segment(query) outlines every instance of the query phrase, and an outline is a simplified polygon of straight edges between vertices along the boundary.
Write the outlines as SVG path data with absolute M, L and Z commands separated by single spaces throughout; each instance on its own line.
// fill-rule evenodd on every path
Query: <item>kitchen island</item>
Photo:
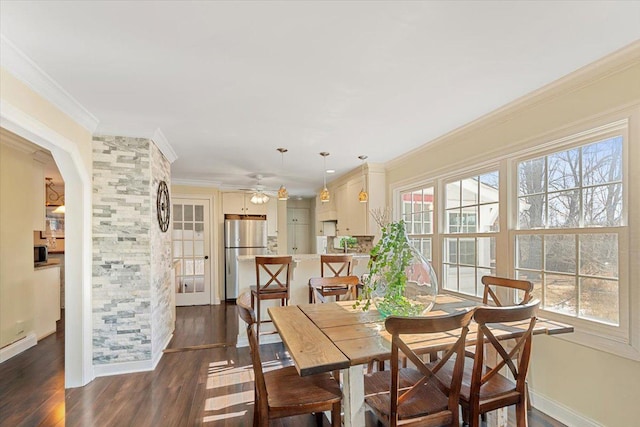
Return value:
M 320 277 L 320 254 L 294 254 L 292 258 L 289 305 L 308 304 L 308 282 L 311 277 Z M 238 262 L 239 294 L 250 291 L 250 286 L 256 286 L 255 255 L 239 255 Z M 352 274 L 360 277 L 368 271 L 369 254 L 353 253 Z M 279 300 L 264 300 L 261 304 L 261 318 L 269 321 L 268 307 L 280 305 Z M 238 346 L 248 346 L 245 323 L 240 322 L 238 341 Z M 261 336 L 260 343 L 280 342 L 279 336 L 276 334 L 272 335 Z M 261 327 L 261 332 L 274 330 L 272 323 L 264 323 Z

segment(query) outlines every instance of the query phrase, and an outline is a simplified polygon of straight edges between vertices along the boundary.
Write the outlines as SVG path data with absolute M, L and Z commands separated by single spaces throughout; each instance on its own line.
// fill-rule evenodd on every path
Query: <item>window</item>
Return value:
M 518 277 L 533 281 L 535 286 L 534 297 L 540 299 L 545 310 L 610 325 L 620 326 L 619 234 L 627 228 L 622 226 L 623 198 L 622 169 L 623 136 L 618 135 L 517 163 L 518 185 L 518 228 L 515 234 L 515 270 Z
M 554 140 L 533 140 L 520 152 L 504 152 L 499 158 L 483 160 L 481 164 L 465 164 L 465 172 L 452 171 L 442 175 L 429 177 L 428 187 L 424 181 L 398 190 L 395 197 L 404 219 L 411 224 L 409 235 L 433 263 L 442 290 L 477 297 L 482 296 L 481 276 L 491 274 L 530 280 L 534 285 L 534 297 L 540 299 L 543 317 L 574 325 L 576 332 L 565 339 L 640 361 L 640 331 L 631 327 L 632 311 L 638 308 L 638 289 L 630 278 L 639 268 L 631 263 L 636 242 L 630 238 L 635 226 L 628 221 L 638 215 L 627 194 L 636 194 L 638 180 L 630 179 L 640 173 L 640 165 L 631 161 L 630 152 L 640 150 L 639 142 L 630 140 L 629 117 L 640 120 L 640 109 L 625 111 L 626 116 L 617 121 L 601 122 Z M 513 294 L 514 302 L 522 296 Z
M 432 260 L 433 213 L 434 199 L 434 191 L 433 186 L 409 191 L 401 193 L 402 219 L 405 220 L 407 233 L 411 243 L 430 261 Z
M 448 182 L 445 186 L 445 223 L 443 265 L 443 288 L 470 295 L 481 296 L 483 291 L 480 280 L 483 275 L 495 274 L 496 239 L 493 235 L 499 230 L 499 174 L 497 170 L 485 174 Z

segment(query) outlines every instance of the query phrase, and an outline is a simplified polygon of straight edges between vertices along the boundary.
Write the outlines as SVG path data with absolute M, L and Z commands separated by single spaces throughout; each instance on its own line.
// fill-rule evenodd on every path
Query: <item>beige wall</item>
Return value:
M 65 369 L 65 387 L 82 386 L 93 378 L 90 354 L 91 342 L 90 325 L 91 305 L 91 227 L 91 132 L 82 126 L 5 70 L 0 67 L 0 99 L 2 103 L 2 124 L 10 130 L 48 149 L 52 153 L 65 182 L 66 215 L 65 246 L 67 263 L 66 274 L 67 291 L 66 296 Z M 0 239 L 2 284 L 20 282 L 22 273 L 11 266 L 25 262 L 15 247 L 30 247 L 34 244 L 31 225 L 27 233 L 22 232 L 12 241 Z M 29 192 L 28 180 L 22 184 L 16 183 L 15 189 L 21 188 L 25 193 Z M 10 227 L 12 219 L 3 216 L 0 220 L 4 227 Z M 33 271 L 29 254 L 29 271 Z
M 640 274 L 640 225 L 637 220 L 640 216 L 640 130 L 638 108 L 640 104 L 640 42 L 635 47 L 593 68 L 579 72 L 550 88 L 510 108 L 506 108 L 389 163 L 387 174 L 387 181 L 390 189 L 398 188 L 419 177 L 426 179 L 515 152 L 525 148 L 534 147 L 541 141 L 566 132 L 586 119 L 606 121 L 610 113 L 626 108 L 636 108 L 630 124 L 630 159 L 629 194 L 630 254 L 631 300 L 636 314 L 640 311 L 639 287 L 636 279 Z M 640 394 L 640 362 L 628 359 L 552 337 L 535 337 L 530 380 L 532 391 L 577 414 L 607 426 L 635 425 L 638 421 Z M 632 321 L 632 331 L 637 339 L 639 323 L 637 315 Z
M 0 337 L 0 348 L 5 346 L 21 338 L 34 331 L 35 304 L 34 295 L 34 270 L 32 254 L 33 248 L 32 229 L 33 225 L 31 212 L 35 210 L 35 199 L 29 191 L 25 191 L 25 185 L 32 181 L 32 157 L 30 153 L 12 148 L 0 141 Z M 24 332 L 18 334 L 18 328 Z

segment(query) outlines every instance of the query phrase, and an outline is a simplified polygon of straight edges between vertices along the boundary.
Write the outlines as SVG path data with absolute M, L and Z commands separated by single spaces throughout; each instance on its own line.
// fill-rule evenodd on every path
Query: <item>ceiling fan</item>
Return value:
M 240 190 L 253 194 L 250 200 L 251 203 L 256 204 L 263 204 L 268 203 L 270 197 L 277 196 L 277 190 L 268 190 L 265 186 L 260 183 L 263 178 L 263 174 L 256 174 L 255 177 L 257 182 L 255 186 L 251 188 L 241 188 Z

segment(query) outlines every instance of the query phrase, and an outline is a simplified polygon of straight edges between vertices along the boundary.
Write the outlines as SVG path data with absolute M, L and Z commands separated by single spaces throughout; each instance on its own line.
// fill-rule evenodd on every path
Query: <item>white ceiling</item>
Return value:
M 179 157 L 172 166 L 173 182 L 200 181 L 216 183 L 225 188 L 255 185 L 255 174 L 263 174 L 262 184 L 275 189 L 284 181 L 292 195 L 312 195 L 322 183 L 322 151 L 328 151 L 327 167 L 337 169 L 337 176 L 360 165 L 359 155 L 366 154 L 371 162 L 383 163 L 426 143 L 606 55 L 640 38 L 640 1 L 541 2 L 365 2 L 126 2 L 0 1 L 0 29 L 3 35 L 100 120 L 96 133 L 150 137 L 159 127 Z M 277 147 L 288 147 L 283 169 Z

